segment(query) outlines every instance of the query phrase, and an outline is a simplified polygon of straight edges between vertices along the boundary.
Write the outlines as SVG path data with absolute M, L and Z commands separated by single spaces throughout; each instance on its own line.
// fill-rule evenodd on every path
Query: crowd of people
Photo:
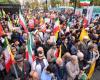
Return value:
M 87 80 L 89 71 L 92 64 L 96 63 L 96 67 L 95 68 L 99 67 L 100 63 L 99 59 L 100 45 L 100 16 L 98 15 L 94 15 L 96 16 L 91 18 L 91 22 L 86 25 L 84 25 L 84 21 L 85 14 L 74 15 L 73 10 L 68 10 L 60 12 L 55 11 L 37 12 L 31 12 L 23 11 L 23 15 L 25 23 L 27 27 L 28 33 L 25 29 L 22 24 L 20 24 L 19 14 L 17 13 L 13 14 L 7 13 L 6 13 L 5 17 L 4 15 L 0 17 L 0 25 L 2 26 L 4 33 L 2 36 L 0 33 L 0 80 Z M 5 40 L 7 40 L 9 47 L 11 51 L 10 52 L 14 57 L 13 62 L 10 66 L 10 68 L 7 72 L 6 62 L 7 63 L 8 58 L 7 54 L 9 54 L 10 53 L 5 50 Z M 80 35 L 83 28 L 83 26 L 88 35 L 89 36 L 83 36 L 83 40 L 80 40 Z M 55 31 L 58 30 L 57 32 Z

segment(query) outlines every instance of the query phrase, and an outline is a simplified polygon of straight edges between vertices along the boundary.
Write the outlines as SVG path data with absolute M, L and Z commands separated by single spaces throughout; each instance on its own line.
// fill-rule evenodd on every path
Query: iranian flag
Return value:
M 80 5 L 83 6 L 89 6 L 91 1 L 92 0 L 80 0 Z
M 8 44 L 8 40 L 5 36 L 5 39 L 3 45 L 4 51 L 3 51 L 5 59 L 5 63 L 6 71 L 9 72 L 10 68 L 14 61 L 14 57 L 11 51 L 9 43 Z
M 2 25 L 0 23 L 0 36 L 4 35 L 4 33 Z
M 54 26 L 53 31 L 54 35 L 57 41 L 58 35 L 59 30 L 60 32 L 60 23 L 59 19 L 57 19 Z
M 33 38 L 31 33 L 29 32 L 28 36 L 29 34 L 29 36 L 26 47 L 26 58 L 31 64 L 35 59 L 35 55 L 33 49 L 32 51 L 32 46 L 34 46 L 33 43 Z
M 26 23 L 26 22 L 22 14 L 21 13 L 20 11 L 19 13 L 19 22 L 20 24 L 23 28 L 26 33 L 28 33 L 28 29 Z

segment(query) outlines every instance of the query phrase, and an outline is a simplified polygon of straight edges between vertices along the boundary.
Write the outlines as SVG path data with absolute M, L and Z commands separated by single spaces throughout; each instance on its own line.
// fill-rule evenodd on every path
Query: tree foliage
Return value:
M 61 0 L 51 0 L 51 6 L 54 7 L 61 4 Z
M 19 4 L 19 1 L 17 0 L 0 0 L 0 3 L 3 4 Z

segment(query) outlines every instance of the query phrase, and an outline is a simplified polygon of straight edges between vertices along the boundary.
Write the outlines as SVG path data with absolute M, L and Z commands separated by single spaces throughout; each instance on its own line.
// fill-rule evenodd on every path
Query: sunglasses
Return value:
M 37 51 L 37 53 L 41 54 L 45 52 L 43 51 Z

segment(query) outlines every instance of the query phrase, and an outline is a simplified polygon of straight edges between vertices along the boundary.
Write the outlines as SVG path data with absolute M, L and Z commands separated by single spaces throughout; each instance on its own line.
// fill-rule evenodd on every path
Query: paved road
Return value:
M 95 70 L 95 71 L 91 80 L 100 80 L 100 70 Z

